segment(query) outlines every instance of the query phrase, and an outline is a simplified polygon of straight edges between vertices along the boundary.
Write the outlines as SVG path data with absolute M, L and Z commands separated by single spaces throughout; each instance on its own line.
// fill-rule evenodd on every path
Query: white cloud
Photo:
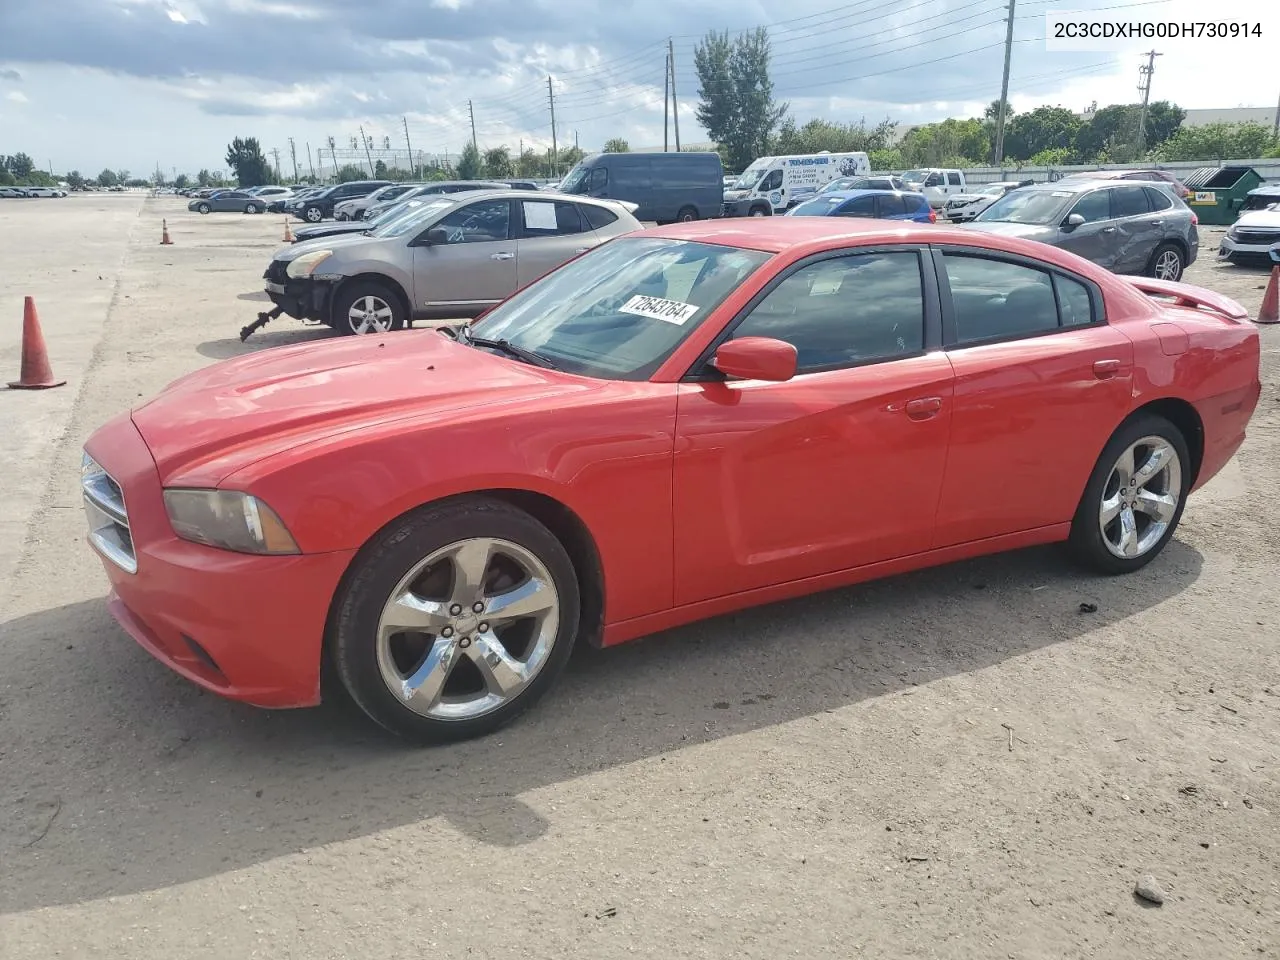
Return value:
M 15 103 L 25 103 L 29 102 L 27 96 L 20 91 L 15 90 L 7 93 L 4 97 L 8 100 Z

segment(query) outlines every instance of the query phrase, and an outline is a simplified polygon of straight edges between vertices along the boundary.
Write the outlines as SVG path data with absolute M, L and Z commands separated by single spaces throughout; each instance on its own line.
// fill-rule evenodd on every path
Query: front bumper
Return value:
M 1234 257 L 1268 259 L 1270 250 L 1280 241 L 1280 229 L 1273 232 L 1252 235 L 1239 235 L 1235 238 L 1225 235 L 1220 242 L 1218 253 L 1218 259 L 1228 259 Z
M 273 303 L 287 315 L 296 319 L 326 323 L 331 315 L 331 301 L 335 283 L 328 279 L 317 277 L 291 278 L 286 275 L 283 262 L 273 261 L 264 274 L 264 289 Z
M 148 652 L 185 678 L 224 697 L 268 708 L 312 706 L 320 699 L 320 663 L 329 604 L 355 551 L 282 557 L 265 557 L 240 554 L 179 540 L 172 532 L 163 504 L 161 484 L 150 451 L 127 414 L 100 428 L 86 443 L 86 451 L 108 472 L 123 491 L 136 559 L 136 574 L 127 571 L 100 553 L 112 589 L 107 606 L 117 621 Z
M 768 215 L 773 215 L 772 206 L 766 201 L 759 197 L 749 198 L 734 200 L 725 200 L 722 205 L 722 217 L 744 217 L 748 216 L 752 207 L 768 208 Z

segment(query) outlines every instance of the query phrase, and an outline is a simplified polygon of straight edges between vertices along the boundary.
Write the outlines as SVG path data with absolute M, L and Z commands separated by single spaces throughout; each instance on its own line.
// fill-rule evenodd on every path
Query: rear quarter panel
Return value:
M 1168 305 L 1156 301 L 1158 308 L 1143 316 L 1135 310 L 1119 325 L 1135 344 L 1134 408 L 1162 399 L 1181 399 L 1193 405 L 1203 426 L 1203 458 L 1193 489 L 1201 487 L 1221 470 L 1243 443 L 1246 428 L 1260 397 L 1260 344 L 1257 326 L 1247 320 L 1231 320 L 1206 310 Z

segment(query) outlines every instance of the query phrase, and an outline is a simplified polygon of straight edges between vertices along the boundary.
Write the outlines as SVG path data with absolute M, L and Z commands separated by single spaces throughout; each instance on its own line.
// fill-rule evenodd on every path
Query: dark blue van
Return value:
M 721 217 L 723 204 L 723 169 L 720 156 L 713 152 L 656 152 L 652 153 L 602 153 L 586 157 L 573 168 L 560 185 L 560 192 L 597 198 L 629 201 L 639 205 L 634 215 L 639 221 L 682 222 Z

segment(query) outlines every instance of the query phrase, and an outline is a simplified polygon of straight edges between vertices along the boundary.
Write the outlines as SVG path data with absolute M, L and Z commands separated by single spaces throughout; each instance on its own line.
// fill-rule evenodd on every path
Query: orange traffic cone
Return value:
M 173 242 L 170 238 L 167 228 L 167 220 L 162 220 L 162 238 L 160 242 L 161 245 L 172 245 Z
M 294 242 L 295 238 L 291 231 L 290 223 L 287 215 L 284 221 L 284 229 L 283 242 L 290 243 Z
M 64 385 L 67 381 L 54 379 L 37 315 L 33 298 L 29 296 L 24 298 L 24 312 L 23 335 L 20 380 L 7 384 L 10 389 L 44 389 Z
M 1257 322 L 1267 324 L 1280 323 L 1280 265 L 1273 268 L 1258 317 Z

